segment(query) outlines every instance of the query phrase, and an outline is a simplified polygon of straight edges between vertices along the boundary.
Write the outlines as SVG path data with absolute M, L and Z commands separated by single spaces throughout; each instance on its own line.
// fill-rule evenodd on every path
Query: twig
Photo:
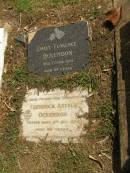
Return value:
M 110 69 L 105 69 L 101 72 L 108 72 L 112 69 L 108 68 Z
M 20 170 L 22 170 L 22 169 L 19 159 L 17 159 L 18 165 Z
M 5 105 L 11 112 L 15 112 L 15 110 L 8 105 L 5 101 L 2 101 Z
M 18 32 L 20 30 L 22 21 L 22 13 L 20 13 L 19 22 Z
M 89 159 L 93 160 L 94 161 L 99 164 L 99 165 L 103 170 L 103 166 L 101 162 L 95 158 L 93 156 L 89 155 Z
M 109 136 L 106 136 L 103 140 L 96 142 L 99 144 L 103 145 L 109 138 Z
M 110 160 L 112 161 L 111 155 L 110 157 L 108 154 L 102 152 L 101 155 L 101 156 L 105 156 L 106 157 Z

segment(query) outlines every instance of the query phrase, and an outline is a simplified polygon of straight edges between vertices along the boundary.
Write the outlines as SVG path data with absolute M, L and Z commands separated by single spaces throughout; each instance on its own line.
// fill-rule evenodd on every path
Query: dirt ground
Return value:
M 115 74 L 114 68 L 115 64 L 114 55 L 114 31 L 109 31 L 103 27 L 104 13 L 111 9 L 113 5 L 111 0 L 83 0 L 71 3 L 70 1 L 60 3 L 60 1 L 54 1 L 54 2 L 38 0 L 39 1 L 31 0 L 31 6 L 27 2 L 26 6 L 19 4 L 12 0 L 0 0 L 0 25 L 9 29 L 9 38 L 5 58 L 5 68 L 3 78 L 4 80 L 2 89 L 0 106 L 0 173 L 98 173 L 113 173 L 113 159 L 112 155 L 113 151 L 113 138 L 115 134 L 115 104 L 114 85 L 113 79 Z M 66 75 L 58 79 L 48 78 L 50 79 L 44 79 L 44 84 L 42 81 L 42 87 L 46 89 L 50 89 L 53 83 L 57 83 L 55 87 L 59 87 L 67 89 L 80 85 L 84 87 L 88 86 L 86 78 L 87 74 L 95 76 L 93 80 L 91 77 L 91 85 L 93 89 L 93 95 L 89 101 L 90 112 L 89 117 L 91 124 L 86 130 L 87 134 L 84 138 L 84 143 L 80 144 L 69 144 L 67 145 L 59 143 L 45 143 L 44 141 L 38 144 L 30 143 L 21 138 L 20 133 L 20 119 L 21 107 L 26 91 L 27 86 L 29 87 L 36 86 L 38 82 L 37 76 L 30 77 L 26 68 L 27 60 L 27 48 L 20 43 L 16 42 L 15 37 L 20 33 L 27 33 L 35 28 L 42 28 L 50 26 L 58 26 L 70 23 L 81 21 L 81 20 L 88 21 L 92 30 L 92 40 L 90 40 L 91 52 L 91 61 L 90 68 L 83 73 L 77 74 L 76 76 L 70 75 Z

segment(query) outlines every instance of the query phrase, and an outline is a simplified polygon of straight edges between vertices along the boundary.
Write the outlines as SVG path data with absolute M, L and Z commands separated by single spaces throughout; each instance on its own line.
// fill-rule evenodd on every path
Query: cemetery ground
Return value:
M 0 164 L 0 173 L 98 173 L 111 173 L 115 166 L 114 152 L 115 146 L 118 151 L 118 143 L 115 144 L 115 137 L 117 136 L 118 122 L 118 118 L 116 112 L 116 69 L 114 53 L 114 32 L 103 28 L 104 14 L 113 7 L 112 1 L 108 0 L 102 1 L 104 0 L 80 0 L 82 1 L 74 0 L 51 0 L 45 1 L 41 0 L 19 1 L 5 0 L 7 1 L 0 0 L 0 24 L 8 29 L 9 33 L 8 44 L 5 56 L 5 68 L 4 70 L 2 91 L 0 97 Z M 90 123 L 88 127 L 86 127 L 86 135 L 83 136 L 84 142 L 76 144 L 71 143 L 67 144 L 41 141 L 40 143 L 26 142 L 21 136 L 21 123 L 20 118 L 22 105 L 26 92 L 28 88 L 37 88 L 40 90 L 48 90 L 56 88 L 71 90 L 76 87 L 91 88 L 92 92 L 92 96 L 88 99 L 89 109 L 89 119 Z M 61 26 L 66 24 L 75 23 L 82 20 L 88 21 L 91 28 L 91 37 L 90 42 L 91 50 L 90 67 L 84 71 L 66 75 L 59 77 L 49 77 L 41 76 L 28 72 L 27 67 L 27 47 L 16 41 L 15 38 L 21 33 L 27 33 L 35 28 L 43 28 L 51 26 Z

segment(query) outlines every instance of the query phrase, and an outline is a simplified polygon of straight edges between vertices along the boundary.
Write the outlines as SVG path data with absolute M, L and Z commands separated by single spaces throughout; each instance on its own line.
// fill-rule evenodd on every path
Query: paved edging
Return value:
M 124 170 L 125 165 L 126 167 L 126 163 L 129 164 L 130 164 L 128 160 L 129 156 L 128 155 L 128 149 L 130 146 L 128 146 L 128 124 L 127 119 L 128 119 L 126 103 L 126 86 L 125 81 L 123 78 L 123 69 L 121 61 L 123 60 L 121 59 L 126 57 L 121 57 L 121 45 L 120 30 L 124 25 L 130 21 L 130 10 L 129 12 L 130 5 L 129 0 L 116 0 L 115 6 L 117 7 L 118 6 L 121 4 L 122 4 L 122 16 L 121 21 L 119 25 L 116 29 L 115 34 L 115 38 L 116 54 L 117 72 L 117 85 L 118 103 L 118 108 L 119 122 L 119 126 L 120 144 L 120 161 L 121 165 L 120 166 L 122 171 L 126 173 L 128 173 L 127 171 L 125 172 Z
M 120 138 L 119 136 L 120 144 L 120 156 L 121 168 L 123 167 L 125 163 L 128 158 L 127 152 L 128 144 L 128 140 L 127 123 L 127 119 L 126 106 L 125 101 L 126 103 L 125 88 L 125 83 L 122 79 L 122 67 L 120 61 L 121 57 L 120 52 L 120 34 L 118 28 L 116 31 L 116 55 L 117 71 L 117 87 L 118 103 L 118 107 L 119 123 L 119 132 Z

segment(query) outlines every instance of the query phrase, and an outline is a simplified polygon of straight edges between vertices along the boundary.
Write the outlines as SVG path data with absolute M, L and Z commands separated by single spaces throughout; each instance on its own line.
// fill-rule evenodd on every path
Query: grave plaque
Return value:
M 2 82 L 2 77 L 4 66 L 4 55 L 7 44 L 7 32 L 4 28 L 0 28 L 0 88 L 1 90 Z
M 38 93 L 37 89 L 35 89 L 29 90 L 25 98 L 22 108 L 21 121 L 22 119 L 22 135 L 26 140 L 30 141 L 39 142 L 40 139 L 47 141 L 50 141 L 66 143 L 70 142 L 77 143 L 81 141 L 81 136 L 85 134 L 86 132 L 85 128 L 88 124 L 88 114 L 89 110 L 88 105 L 86 99 L 90 96 L 87 90 L 82 90 L 79 88 L 71 92 L 65 92 L 64 90 L 56 89 L 54 91 L 46 92 L 40 92 Z
M 89 62 L 89 51 L 88 30 L 88 26 L 86 22 L 80 22 L 76 24 L 70 24 L 65 26 L 59 27 L 51 27 L 46 29 L 42 29 L 36 32 L 32 33 L 29 34 L 28 45 L 28 67 L 29 71 L 39 74 L 43 74 L 60 75 L 67 73 L 76 72 L 82 70 L 83 70 L 88 66 Z

